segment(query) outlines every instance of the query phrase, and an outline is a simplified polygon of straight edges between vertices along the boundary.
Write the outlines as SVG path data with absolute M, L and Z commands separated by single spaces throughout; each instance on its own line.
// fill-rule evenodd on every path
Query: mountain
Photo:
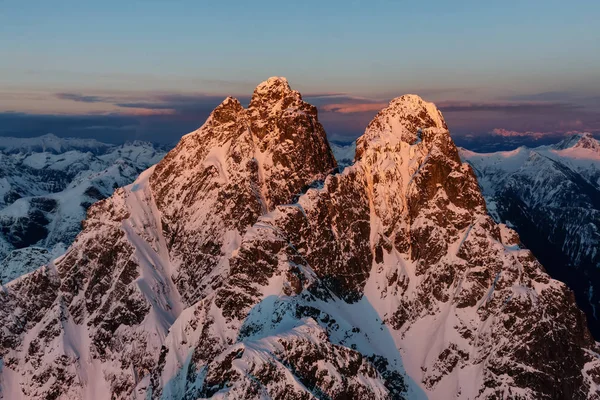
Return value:
M 330 142 L 331 149 L 340 168 L 345 168 L 353 163 L 356 150 L 356 142 L 348 143 L 342 143 Z
M 284 78 L 271 78 L 256 88 L 247 110 L 231 97 L 218 106 L 200 129 L 189 134 L 155 166 L 143 172 L 135 182 L 89 208 L 83 230 L 63 257 L 5 286 L 0 293 L 0 385 L 4 398 L 118 399 L 275 398 L 305 399 L 496 398 L 599 398 L 600 363 L 598 349 L 570 292 L 563 283 L 551 279 L 529 251 L 521 248 L 517 234 L 489 217 L 472 168 L 461 162 L 441 113 L 414 94 L 396 98 L 376 116 L 356 145 L 355 163 L 339 172 L 315 107 L 305 103 Z
M 145 142 L 133 142 L 118 146 L 105 144 L 92 140 L 60 139 L 50 134 L 39 138 L 24 139 L 16 138 L 0 138 L 0 227 L 0 261 L 0 282 L 7 282 L 50 261 L 50 257 L 60 255 L 73 241 L 81 229 L 81 222 L 85 217 L 86 210 L 92 203 L 110 196 L 116 187 L 124 186 L 132 182 L 141 172 L 157 162 L 164 156 L 165 150 Z
M 600 143 L 589 134 L 577 134 L 557 144 L 532 148 L 521 147 L 513 151 L 481 154 L 462 149 L 461 157 L 472 165 L 478 178 L 491 213 L 496 221 L 508 224 L 518 232 L 524 243 L 545 266 L 550 275 L 567 283 L 574 291 L 579 305 L 586 313 L 589 326 L 595 337 L 600 339 L 600 320 L 596 310 L 600 305 L 600 296 L 593 283 L 600 282 L 600 186 Z
M 30 138 L 0 137 L 0 151 L 5 154 L 26 153 L 43 153 L 60 154 L 75 150 L 86 153 L 90 152 L 94 154 L 103 154 L 116 146 L 104 143 L 93 139 L 71 138 L 60 138 L 52 134 L 47 134 L 42 136 Z

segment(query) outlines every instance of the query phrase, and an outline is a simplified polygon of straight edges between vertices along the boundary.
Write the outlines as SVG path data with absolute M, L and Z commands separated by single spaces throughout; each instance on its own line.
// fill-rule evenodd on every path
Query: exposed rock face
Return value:
M 244 232 L 255 223 L 259 216 L 273 209 L 276 205 L 289 203 L 312 183 L 322 179 L 336 167 L 324 130 L 318 121 L 316 108 L 302 101 L 300 94 L 290 88 L 285 78 L 272 78 L 257 87 L 247 111 L 236 99 L 229 98 L 216 108 L 206 123 L 197 131 L 183 137 L 180 143 L 156 168 L 150 179 L 157 206 L 161 212 L 163 232 L 175 270 L 175 282 L 187 305 L 191 305 L 202 297 L 206 292 L 219 286 L 222 278 L 227 274 L 229 258 L 233 250 L 237 248 Z
M 0 376 L 3 396 L 13 398 L 164 398 L 171 399 L 222 398 L 363 399 L 436 398 L 597 398 L 600 370 L 596 346 L 585 326 L 585 319 L 564 285 L 549 278 L 529 251 L 520 248 L 517 234 L 489 218 L 472 169 L 461 163 L 442 116 L 434 106 L 413 95 L 400 97 L 379 113 L 357 144 L 355 163 L 341 173 L 329 174 L 336 166 L 314 108 L 302 102 L 283 78 L 272 78 L 258 86 L 247 111 L 235 99 L 227 98 L 199 130 L 188 135 L 160 164 L 142 174 L 136 182 L 90 208 L 83 233 L 63 258 L 9 285 L 0 294 L 0 352 L 5 363 Z
M 574 292 L 579 306 L 585 311 L 590 329 L 596 338 L 600 337 L 600 316 L 596 311 L 600 306 L 600 292 L 593 287 L 600 278 L 600 218 L 600 143 L 589 134 L 577 134 L 555 145 L 538 147 L 531 149 L 523 147 L 509 152 L 481 154 L 462 149 L 461 156 L 474 167 L 495 221 L 509 223 L 519 234 L 524 243 L 543 264 L 551 276 L 565 282 Z

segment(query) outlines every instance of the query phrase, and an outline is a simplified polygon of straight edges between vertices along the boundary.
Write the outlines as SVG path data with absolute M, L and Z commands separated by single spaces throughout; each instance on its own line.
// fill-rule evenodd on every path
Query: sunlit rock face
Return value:
M 63 258 L 5 287 L 0 294 L 0 341 L 2 394 L 11 398 L 154 398 L 181 399 L 214 398 L 369 399 L 430 398 L 597 398 L 599 369 L 595 345 L 571 294 L 562 283 L 550 279 L 530 252 L 521 248 L 516 232 L 491 220 L 472 168 L 461 162 L 440 111 L 414 94 L 398 97 L 376 116 L 356 145 L 355 163 L 339 173 L 315 108 L 303 102 L 283 78 L 271 78 L 257 87 L 247 110 L 234 98 L 225 99 L 200 129 L 187 135 L 160 163 L 143 173 L 137 181 L 91 207 L 82 232 Z
M 200 129 L 183 137 L 177 147 L 158 164 L 150 179 L 157 206 L 161 212 L 163 230 L 174 269 L 174 280 L 187 305 L 191 305 L 202 297 L 206 290 L 214 290 L 227 273 L 229 258 L 245 231 L 255 223 L 260 215 L 268 212 L 278 205 L 289 203 L 311 184 L 322 179 L 336 167 L 324 130 L 318 121 L 316 108 L 303 101 L 299 93 L 290 88 L 285 78 L 271 78 L 256 88 L 248 109 L 244 109 L 236 99 L 228 98 L 215 109 L 207 121 Z

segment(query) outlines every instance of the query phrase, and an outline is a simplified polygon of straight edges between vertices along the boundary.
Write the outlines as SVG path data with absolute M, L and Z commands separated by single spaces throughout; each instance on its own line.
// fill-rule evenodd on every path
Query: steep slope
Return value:
M 203 290 L 217 288 L 228 271 L 227 255 L 235 249 L 238 238 L 261 214 L 280 202 L 288 202 L 314 181 L 324 178 L 335 166 L 324 131 L 316 119 L 316 108 L 302 101 L 299 93 L 291 90 L 284 78 L 273 78 L 256 88 L 249 110 L 244 110 L 236 99 L 228 98 L 211 115 L 203 127 L 184 137 L 180 143 L 161 163 L 143 173 L 134 184 L 116 191 L 112 197 L 91 206 L 83 231 L 65 255 L 54 263 L 10 284 L 2 293 L 2 355 L 11 349 L 15 355 L 4 355 L 5 367 L 19 370 L 25 378 L 13 381 L 11 388 L 23 381 L 24 394 L 29 397 L 61 396 L 67 398 L 117 396 L 128 398 L 133 388 L 155 364 L 164 336 L 183 308 L 201 295 Z M 261 116 L 266 106 L 272 112 Z
M 519 247 L 517 234 L 489 218 L 472 169 L 461 162 L 441 114 L 434 106 L 413 95 L 399 97 L 377 115 L 357 143 L 355 163 L 340 173 L 329 174 L 336 166 L 314 108 L 304 103 L 283 78 L 272 78 L 258 86 L 247 111 L 231 97 L 218 106 L 201 129 L 184 137 L 162 162 L 142 174 L 136 182 L 90 208 L 84 230 L 63 258 L 6 286 L 0 294 L 0 353 L 3 361 L 0 384 L 4 398 L 155 398 L 178 399 L 215 398 L 367 399 L 432 398 L 598 398 L 600 368 L 596 346 L 570 293 L 562 283 L 550 279 L 530 252 Z
M 477 174 L 493 216 L 497 221 L 509 224 L 518 232 L 524 242 L 542 262 L 552 276 L 565 282 L 574 290 L 579 305 L 586 312 L 589 326 L 596 337 L 600 337 L 600 321 L 596 311 L 600 304 L 599 293 L 594 290 L 594 283 L 600 280 L 600 225 L 600 143 L 588 134 L 572 136 L 557 145 L 539 147 L 534 149 L 522 148 L 509 152 L 482 154 L 461 150 L 461 156 L 473 166 Z
M 0 154 L 0 167 L 3 177 L 1 181 L 4 203 L 0 209 L 0 259 L 11 258 L 5 262 L 0 263 L 0 282 L 7 282 L 48 262 L 52 254 L 61 255 L 60 249 L 64 249 L 70 245 L 81 230 L 81 222 L 85 217 L 86 210 L 92 203 L 110 196 L 116 187 L 128 185 L 144 170 L 159 161 L 164 154 L 163 150 L 149 143 L 141 142 L 128 143 L 120 146 L 105 145 L 92 141 L 95 146 L 74 150 L 71 142 L 80 143 L 74 139 L 56 139 L 53 147 L 41 147 L 39 152 L 33 151 L 38 148 L 29 142 L 47 142 L 46 137 L 27 139 L 2 138 L 0 144 L 12 143 L 13 147 L 7 148 L 14 152 Z M 40 264 L 35 265 L 42 253 L 36 250 L 28 251 L 28 247 L 48 249 L 45 253 L 48 258 Z M 22 260 L 21 268 L 15 263 L 16 259 Z M 24 258 L 28 254 L 33 256 L 31 260 Z

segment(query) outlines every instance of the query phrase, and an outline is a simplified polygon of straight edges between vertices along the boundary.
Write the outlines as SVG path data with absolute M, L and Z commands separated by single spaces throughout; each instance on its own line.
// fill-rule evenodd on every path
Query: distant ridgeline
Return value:
M 541 262 L 551 276 L 564 282 L 574 291 L 579 307 L 585 311 L 590 328 L 596 339 L 600 339 L 600 144 L 591 134 L 577 134 L 557 144 L 532 148 L 521 147 L 512 151 L 483 154 L 461 149 L 461 157 L 472 165 L 477 176 L 490 213 L 496 221 L 506 223 L 518 232 L 523 242 Z
M 52 134 L 34 138 L 0 137 L 0 281 L 5 283 L 21 275 L 35 270 L 63 253 L 81 230 L 81 221 L 85 219 L 87 208 L 95 202 L 110 196 L 115 188 L 129 184 L 144 170 L 161 160 L 167 149 L 144 142 L 134 142 L 121 145 L 111 145 L 89 139 L 59 138 Z

